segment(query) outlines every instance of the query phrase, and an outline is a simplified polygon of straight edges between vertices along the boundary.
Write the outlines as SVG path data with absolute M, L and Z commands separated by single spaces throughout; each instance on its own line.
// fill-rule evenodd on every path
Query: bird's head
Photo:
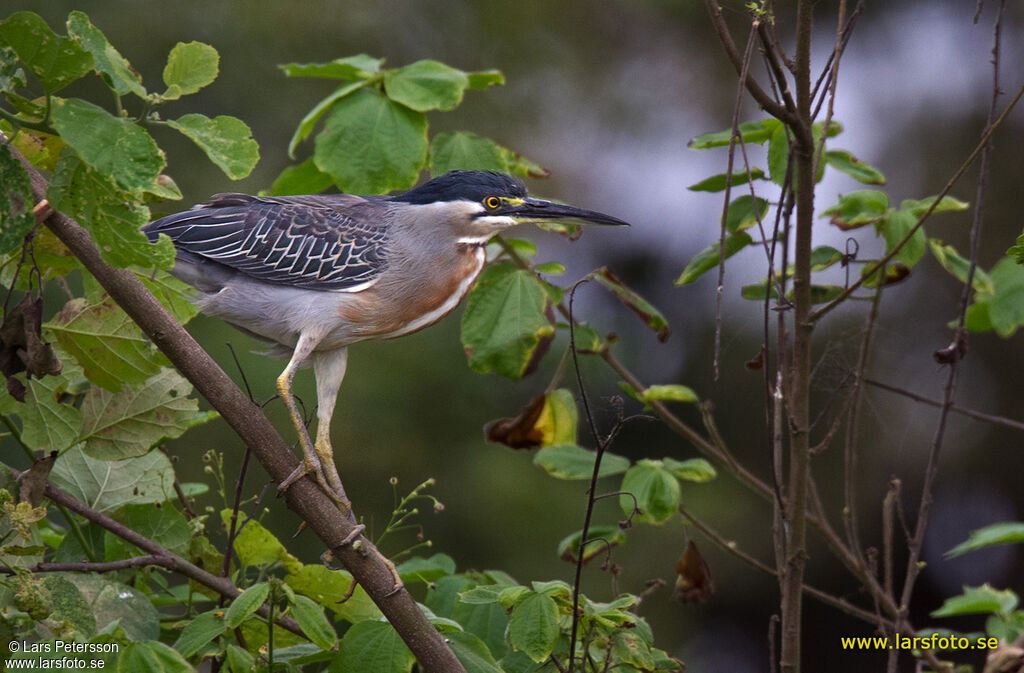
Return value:
M 608 215 L 567 205 L 529 197 L 524 184 L 507 174 L 482 171 L 454 171 L 433 179 L 407 192 L 391 197 L 391 201 L 399 201 L 414 207 L 428 207 L 433 215 L 448 222 L 461 242 L 482 243 L 506 228 L 519 224 L 552 221 L 566 223 L 629 226 L 626 222 Z

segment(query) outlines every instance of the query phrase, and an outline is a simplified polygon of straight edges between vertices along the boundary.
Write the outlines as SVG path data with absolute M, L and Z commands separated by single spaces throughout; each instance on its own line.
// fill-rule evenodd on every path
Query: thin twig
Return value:
M 949 409 L 953 412 L 970 418 L 1024 432 L 1024 422 L 996 415 L 986 413 L 954 405 Z M 939 408 L 943 406 L 942 402 L 928 398 L 905 389 L 872 379 L 865 378 L 863 382 L 869 385 L 903 396 L 920 403 Z

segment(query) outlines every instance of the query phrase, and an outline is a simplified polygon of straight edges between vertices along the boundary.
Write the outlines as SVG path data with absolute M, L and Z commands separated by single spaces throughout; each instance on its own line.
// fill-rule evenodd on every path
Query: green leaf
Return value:
M 176 497 L 173 487 L 175 475 L 169 459 L 162 452 L 156 451 L 137 458 L 114 462 L 102 461 L 89 457 L 77 446 L 60 455 L 50 474 L 50 480 L 53 485 L 100 512 L 108 513 L 130 503 L 161 503 Z
M 1008 249 L 1007 248 L 1006 255 L 1012 258 L 1019 264 L 1024 264 L 1024 232 L 1016 238 L 1016 244 Z
M 427 122 L 424 115 L 392 101 L 374 89 L 360 89 L 334 103 L 323 130 L 316 138 L 314 160 L 320 170 L 332 176 L 337 185 L 346 192 L 360 194 L 374 194 L 412 187 L 425 164 L 427 155 Z
M 422 60 L 403 67 L 385 71 L 384 87 L 388 97 L 392 100 L 416 111 L 423 112 L 436 109 L 451 110 L 458 106 L 469 83 L 466 73 L 435 60 Z
M 979 587 L 965 587 L 961 595 L 946 599 L 940 608 L 930 613 L 932 617 L 937 618 L 973 614 L 1008 613 L 1014 610 L 1019 602 L 1018 596 L 1011 590 L 996 590 L 987 583 Z
M 183 514 L 173 507 L 162 507 L 154 503 L 147 504 L 126 504 L 113 513 L 112 518 L 180 556 L 188 556 L 192 531 Z
M 47 93 L 51 94 L 90 72 L 93 67 L 93 57 L 74 40 L 56 35 L 39 15 L 28 11 L 18 11 L 0 23 L 0 46 L 9 46 L 15 51 L 20 59 L 37 77 Z
M 227 627 L 225 623 L 222 610 L 216 609 L 199 614 L 185 626 L 174 645 L 175 649 L 184 657 L 191 657 L 199 652 L 202 648 L 227 631 Z
M 361 80 L 341 86 L 314 106 L 299 123 L 289 143 L 288 153 L 290 157 L 294 158 L 296 149 L 299 143 L 310 135 L 321 117 L 333 106 L 335 102 L 362 88 L 369 83 L 365 80 Z
M 198 91 L 211 83 L 217 78 L 219 70 L 219 55 L 215 48 L 206 44 L 194 41 L 187 43 L 177 43 L 170 52 L 163 73 L 163 80 L 168 90 L 161 96 L 165 99 L 172 100 Z
M 842 294 L 846 290 L 843 286 L 832 284 L 812 284 L 810 290 L 810 296 L 812 304 L 819 304 L 831 301 Z M 787 292 L 787 296 L 792 293 Z
M 322 607 L 313 600 L 299 594 L 292 603 L 291 610 L 292 616 L 309 639 L 323 650 L 331 651 L 338 642 L 337 634 L 325 615 Z
M 638 634 L 624 630 L 618 630 L 613 637 L 612 656 L 616 658 L 623 663 L 633 667 L 637 670 L 651 671 L 655 669 L 655 661 L 649 645 Z
M 883 185 L 886 181 L 885 176 L 877 169 L 869 164 L 861 161 L 845 150 L 831 150 L 824 153 L 824 158 L 827 164 L 864 184 Z
M 330 673 L 410 673 L 416 660 L 392 626 L 386 622 L 376 621 L 364 621 L 353 625 L 345 634 L 340 643 L 338 653 L 330 667 Z
M 68 577 L 63 575 L 49 574 L 43 580 L 43 586 L 51 595 L 53 607 L 50 617 L 58 623 L 66 620 L 73 629 L 89 638 L 96 634 L 96 620 L 88 603 L 78 586 Z
M 456 567 L 455 561 L 449 556 L 439 552 L 428 558 L 420 557 L 414 557 L 400 564 L 397 569 L 402 580 L 407 583 L 424 582 L 430 582 L 455 573 Z
M 105 261 L 114 266 L 123 267 L 134 265 L 167 269 L 172 268 L 175 257 L 175 249 L 171 240 L 162 238 L 154 245 L 139 229 L 149 221 L 150 214 L 148 208 L 130 203 L 132 195 L 121 189 L 107 176 L 103 175 L 84 163 L 74 151 L 67 149 L 61 152 L 56 171 L 47 191 L 47 197 L 54 207 L 72 217 L 89 230 L 102 253 Z
M 884 219 L 879 222 L 879 226 L 884 236 L 886 243 L 886 253 L 890 252 L 898 243 L 906 237 L 917 223 L 918 218 L 908 211 L 889 209 Z M 908 269 L 913 267 L 919 261 L 926 251 L 927 243 L 924 227 L 919 227 L 897 254 L 896 260 L 905 265 Z
M 349 597 L 348 593 L 354 581 L 349 573 L 343 570 L 331 570 L 320 564 L 300 565 L 289 570 L 286 581 L 295 591 L 300 592 L 316 601 L 321 605 L 332 610 L 338 618 L 353 623 L 368 620 L 380 619 L 381 614 L 362 587 L 357 585 L 355 590 Z
M 968 310 L 968 326 L 974 330 L 994 329 L 1002 338 L 1011 337 L 1017 329 L 1024 324 L 1024 266 L 1015 263 L 1012 258 L 1004 257 L 998 261 L 989 274 L 994 291 L 990 293 L 980 291 L 976 294 L 974 303 Z
M 667 457 L 661 460 L 665 468 L 672 474 L 679 479 L 694 482 L 701 483 L 709 481 L 715 478 L 717 474 L 713 466 L 706 460 L 702 458 L 696 458 L 680 461 Z
M 325 63 L 309 63 L 305 64 L 293 63 L 280 65 L 279 67 L 287 77 L 313 77 L 351 80 L 356 79 L 368 79 L 378 72 L 384 61 L 365 54 L 360 54 L 353 56 L 341 58 Z
M 439 176 L 454 170 L 482 170 L 508 172 L 508 167 L 501 147 L 491 140 L 466 131 L 450 133 L 439 133 L 432 138 L 430 149 L 430 172 L 432 176 Z
M 114 116 L 98 106 L 80 99 L 66 99 L 53 98 L 51 111 L 52 121 L 64 142 L 75 150 L 84 162 L 102 174 L 111 176 L 121 188 L 136 194 L 156 187 L 159 175 L 166 163 L 163 153 L 146 131 L 128 119 Z
M 173 368 L 165 368 L 137 388 L 127 388 L 115 393 L 99 388 L 89 389 L 82 402 L 81 411 L 82 424 L 79 441 L 85 441 L 85 453 L 102 460 L 119 460 L 143 455 L 158 443 L 178 437 L 195 424 L 210 420 L 209 414 L 198 412 L 198 400 L 188 397 L 192 390 L 192 385 Z
M 919 218 L 925 214 L 934 202 L 936 198 L 934 195 L 921 200 L 904 200 L 901 204 L 900 209 L 910 212 L 915 218 Z M 951 196 L 944 196 L 932 213 L 953 212 L 965 211 L 970 205 Z
M 763 221 L 769 211 L 769 204 L 767 200 L 760 198 L 754 198 L 749 195 L 744 195 L 735 199 L 729 204 L 726 222 L 726 230 L 730 233 L 740 232 L 755 226 L 759 220 Z
M 720 244 L 716 242 L 703 250 L 693 257 L 675 282 L 676 285 L 683 285 L 691 283 L 708 271 L 718 266 L 720 258 Z M 753 242 L 750 236 L 743 231 L 737 231 L 726 236 L 725 243 L 725 255 L 726 259 L 735 254 Z
M 121 647 L 120 654 L 117 660 L 117 673 L 136 673 L 143 670 L 149 673 L 193 673 L 195 669 L 174 649 L 158 641 L 144 641 L 129 643 Z
M 147 98 L 148 94 L 141 82 L 141 77 L 130 64 L 109 42 L 103 33 L 91 23 L 87 15 L 79 11 L 71 11 L 67 23 L 69 36 L 75 38 L 82 47 L 93 56 L 95 69 L 111 89 L 119 96 L 132 93 L 141 98 Z
M 144 273 L 136 272 L 136 276 L 172 315 L 179 322 L 184 325 L 192 319 L 199 312 L 195 304 L 190 298 L 195 293 L 190 286 L 162 270 L 157 271 Z
M 740 123 L 738 127 L 743 142 L 750 143 L 762 144 L 771 137 L 773 132 L 782 125 L 777 119 L 767 119 L 765 120 Z M 699 135 L 688 143 L 688 147 L 699 150 L 729 145 L 733 130 L 727 129 L 723 131 Z
M 480 373 L 495 372 L 515 381 L 525 375 L 535 363 L 535 357 L 543 354 L 555 331 L 550 306 L 551 302 L 542 284 L 533 273 L 507 263 L 489 267 L 483 272 L 468 299 L 461 326 L 462 342 L 472 369 Z
M 235 180 L 248 176 L 259 160 L 258 143 L 252 138 L 250 128 L 242 121 L 234 117 L 222 115 L 212 119 L 200 114 L 191 113 L 176 120 L 170 120 L 166 123 L 190 139 L 205 152 L 209 159 L 223 171 L 229 178 Z
M 785 183 L 788 169 L 790 134 L 789 129 L 783 124 L 779 124 L 773 131 L 770 138 L 767 159 L 770 178 L 773 182 L 780 186 Z M 795 174 L 790 177 L 794 185 L 796 178 Z
M 317 168 L 311 157 L 299 164 L 285 168 L 274 182 L 269 193 L 276 196 L 285 195 L 297 195 L 316 194 L 324 191 L 333 184 L 333 178 Z
M 454 653 L 468 673 L 504 673 L 498 665 L 486 643 L 474 634 L 466 632 L 453 631 L 445 633 L 445 638 Z
M 723 173 L 708 178 L 688 187 L 687 189 L 693 191 L 720 192 L 726 190 L 727 182 L 727 176 Z M 732 175 L 732 179 L 728 183 L 733 186 L 744 184 L 753 179 L 760 179 L 764 177 L 764 173 L 762 169 L 753 166 L 749 173 L 745 170 L 741 170 L 735 171 Z
M 132 640 L 152 640 L 160 637 L 160 614 L 153 605 L 149 596 L 138 589 L 100 575 L 75 574 L 73 581 L 90 607 L 96 624 L 97 631 L 102 632 L 114 626 L 123 629 L 126 637 Z
M 826 209 L 823 214 L 833 216 L 830 222 L 843 230 L 847 230 L 878 222 L 887 215 L 889 202 L 887 194 L 877 190 L 861 190 L 840 196 L 837 204 Z
M 618 526 L 593 526 L 589 529 L 588 542 L 585 548 L 583 560 L 585 564 L 597 556 L 604 556 L 608 554 L 611 547 L 621 546 L 626 540 L 626 533 Z M 557 548 L 558 557 L 567 562 L 575 562 L 579 554 L 580 541 L 582 537 L 582 531 L 579 530 L 562 539 Z
M 35 219 L 32 209 L 34 202 L 29 176 L 18 160 L 14 157 L 7 142 L 0 145 L 0 205 L 0 255 L 5 255 L 22 246 L 25 236 L 35 227 Z
M 830 246 L 820 246 L 813 249 L 811 253 L 811 271 L 821 271 L 839 262 L 844 258 L 844 254 L 840 251 Z
M 468 88 L 476 90 L 485 89 L 495 85 L 505 85 L 505 78 L 502 72 L 498 70 L 486 70 L 466 73 L 468 81 Z
M 138 384 L 159 372 L 162 366 L 170 364 L 162 354 L 151 346 L 142 332 L 120 307 L 109 298 L 98 304 L 89 305 L 88 300 L 80 298 L 69 301 L 46 327 L 50 329 L 63 349 L 77 359 L 89 379 L 100 386 L 116 392 L 125 384 Z
M 954 276 L 962 283 L 966 283 L 970 267 L 970 262 L 959 254 L 951 245 L 947 245 L 938 239 L 927 239 L 928 245 L 933 255 L 945 270 Z M 994 294 L 996 290 L 992 279 L 981 267 L 976 265 L 972 282 L 973 289 L 980 293 Z
M 234 550 L 243 566 L 257 566 L 281 562 L 290 573 L 299 571 L 302 567 L 301 562 L 287 551 L 283 544 L 268 530 L 258 521 L 240 513 L 236 528 L 237 532 L 234 544 Z M 222 520 L 226 527 L 230 525 L 232 510 L 225 509 L 220 512 Z
M 542 468 L 551 476 L 555 478 L 568 480 L 581 479 L 590 479 L 593 473 L 596 452 L 585 449 L 574 444 L 558 444 L 540 449 L 534 456 L 534 464 Z M 621 456 L 606 452 L 602 457 L 599 473 L 599 478 L 625 472 L 629 467 L 631 461 Z
M 695 392 L 690 388 L 686 386 L 677 384 L 671 384 L 667 385 L 652 385 L 639 393 L 640 399 L 646 402 L 655 401 L 667 401 L 687 403 L 696 403 L 700 400 Z
M 249 673 L 255 669 L 255 657 L 247 651 L 233 644 L 228 644 L 226 650 L 226 662 L 228 667 L 229 673 Z
M 268 582 L 260 582 L 247 588 L 231 602 L 226 611 L 224 617 L 225 626 L 230 629 L 236 628 L 248 617 L 257 611 L 260 606 L 267 600 L 270 587 Z
M 508 630 L 508 638 L 512 647 L 524 653 L 537 663 L 544 661 L 549 657 L 553 650 L 559 636 L 558 617 L 558 609 L 554 599 L 549 595 L 532 592 L 517 603 L 511 615 Z
M 61 451 L 75 444 L 79 433 L 80 419 L 79 410 L 71 404 L 72 400 L 62 401 L 74 371 L 80 375 L 80 370 L 71 362 L 64 362 L 64 368 L 60 376 L 46 376 L 40 379 L 30 379 L 27 383 L 24 403 L 19 403 L 11 396 L 0 397 L 0 405 L 5 413 L 16 413 L 21 418 L 22 424 L 21 440 L 31 449 L 47 452 L 52 450 Z
M 661 524 L 666 522 L 677 510 L 680 500 L 680 487 L 677 480 L 660 461 L 640 460 L 628 470 L 619 489 L 625 493 L 631 493 L 635 498 L 635 504 L 642 511 L 633 521 Z M 634 498 L 624 494 L 620 496 L 620 506 L 627 516 L 634 512 Z
M 951 558 L 992 546 L 1015 543 L 1024 543 L 1024 522 L 1003 522 L 990 525 L 977 530 L 971 531 L 969 539 L 945 553 L 944 558 Z
M 613 294 L 617 298 L 644 321 L 647 326 L 655 332 L 659 341 L 663 342 L 667 340 L 670 335 L 670 329 L 666 319 L 658 309 L 626 285 L 606 267 L 602 267 L 589 275 Z

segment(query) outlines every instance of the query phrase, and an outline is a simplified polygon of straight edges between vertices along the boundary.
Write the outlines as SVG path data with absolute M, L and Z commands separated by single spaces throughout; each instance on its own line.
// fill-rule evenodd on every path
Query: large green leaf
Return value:
M 680 487 L 677 480 L 660 461 L 641 460 L 627 471 L 620 489 L 624 494 L 620 496 L 620 507 L 628 515 L 634 512 L 634 505 L 642 511 L 634 520 L 659 524 L 666 522 L 677 510 L 680 500 Z
M 1018 596 L 1011 590 L 998 590 L 986 583 L 979 587 L 965 587 L 961 595 L 946 599 L 940 608 L 932 612 L 931 616 L 937 618 L 973 614 L 1009 613 L 1015 609 L 1019 602 Z
M 238 531 L 234 543 L 234 550 L 243 566 L 257 566 L 279 562 L 290 572 L 297 572 L 303 566 L 296 557 L 289 553 L 282 543 L 258 521 L 239 513 L 236 530 Z M 230 525 L 232 510 L 224 509 L 221 513 L 221 517 L 226 527 Z
M 545 447 L 536 453 L 533 462 L 553 477 L 568 480 L 591 479 L 597 453 L 572 444 L 559 444 Z M 629 468 L 630 462 L 627 458 L 607 452 L 603 454 L 598 476 L 603 477 L 623 473 Z
M 62 454 L 55 463 L 50 475 L 51 484 L 101 512 L 110 512 L 124 505 L 132 503 L 160 503 L 176 497 L 173 487 L 175 475 L 169 459 L 162 452 L 154 451 L 140 457 L 116 462 L 103 461 L 89 457 L 78 446 Z
M 142 504 L 134 503 L 124 505 L 113 513 L 112 517 L 120 523 L 180 556 L 188 556 L 192 531 L 183 514 L 174 507 L 162 507 L 155 503 Z
M 675 282 L 677 286 L 691 283 L 708 271 L 718 266 L 720 262 L 721 244 L 716 242 L 695 255 L 686 266 Z M 753 241 L 749 234 L 743 231 L 737 231 L 726 236 L 725 243 L 725 258 L 727 259 L 752 243 Z
M 878 190 L 860 190 L 840 196 L 837 204 L 823 211 L 823 215 L 832 215 L 831 223 L 843 230 L 847 230 L 878 222 L 888 213 L 889 200 L 886 193 Z
M 962 283 L 966 283 L 970 270 L 970 261 L 960 255 L 958 251 L 952 246 L 944 243 L 938 239 L 928 239 L 927 243 L 931 251 L 942 267 L 955 277 Z M 976 265 L 974 271 L 972 282 L 973 287 L 977 292 L 989 295 L 996 293 L 992 278 L 981 267 Z
M 84 162 L 102 174 L 111 176 L 120 187 L 137 195 L 145 190 L 156 188 L 159 175 L 166 163 L 163 153 L 145 130 L 128 119 L 114 116 L 98 106 L 80 99 L 65 99 L 53 98 L 51 114 L 53 124 L 66 144 L 75 149 Z
M 162 270 L 155 271 L 157 272 L 135 273 L 138 278 L 171 314 L 176 320 L 182 324 L 189 322 L 199 312 L 195 304 L 190 298 L 194 293 L 193 288 Z
M 761 144 L 770 139 L 774 131 L 782 125 L 776 118 L 757 121 L 740 123 L 738 127 L 739 135 L 743 142 Z M 728 146 L 733 133 L 732 128 L 718 132 L 703 134 L 692 139 L 687 145 L 692 149 L 707 149 L 717 147 Z
M 324 614 L 323 608 L 311 599 L 298 594 L 291 606 L 291 613 L 302 630 L 310 640 L 324 650 L 330 651 L 337 645 L 338 641 L 336 632 Z
M 62 451 L 76 443 L 80 421 L 80 411 L 70 403 L 74 400 L 62 401 L 63 395 L 73 377 L 82 373 L 72 360 L 64 362 L 64 367 L 60 376 L 48 376 L 38 379 L 30 379 L 27 383 L 24 403 L 19 403 L 8 395 L 0 399 L 4 413 L 15 413 L 20 417 L 22 424 L 21 440 L 32 449 L 47 452 L 53 450 Z
M 228 630 L 223 617 L 223 612 L 220 608 L 199 614 L 186 624 L 174 645 L 175 649 L 185 657 L 190 657 L 197 653 L 206 645 Z
M 194 673 L 194 668 L 175 650 L 159 641 L 143 641 L 129 643 L 121 648 L 120 655 L 117 661 L 117 673 L 137 673 L 142 670 L 151 673 Z
M 512 264 L 500 264 L 486 269 L 469 297 L 462 321 L 462 342 L 473 370 L 481 373 L 494 372 L 512 379 L 519 379 L 528 371 L 538 355 L 544 353 L 540 346 L 552 340 L 555 330 L 549 295 L 535 275 Z
M 303 118 L 297 127 L 289 143 L 288 152 L 289 156 L 294 158 L 296 149 L 299 143 L 310 135 L 315 127 L 318 120 L 331 109 L 335 102 L 366 86 L 369 82 L 365 80 L 360 80 L 339 87 L 313 107 Z
M 47 326 L 54 334 L 61 347 L 77 359 L 89 380 L 114 392 L 121 390 L 123 384 L 138 384 L 158 373 L 163 365 L 170 365 L 165 356 L 153 348 L 139 328 L 115 302 L 109 298 L 97 304 L 90 305 L 88 300 L 80 298 L 69 301 Z
M 85 13 L 78 11 L 72 11 L 67 22 L 69 36 L 75 38 L 80 45 L 93 56 L 95 69 L 109 86 L 119 95 L 132 93 L 142 98 L 147 98 L 148 94 L 141 81 L 141 77 L 130 64 L 109 42 L 103 33 L 93 25 Z
M 136 265 L 149 269 L 155 268 L 168 269 L 174 264 L 175 250 L 170 238 L 163 238 L 153 245 L 139 228 L 148 222 L 150 216 L 148 208 L 129 203 L 134 199 L 131 194 L 120 188 L 108 177 L 90 167 L 73 150 L 65 149 L 61 154 L 54 174 L 47 191 L 47 198 L 54 207 L 73 218 L 90 231 L 107 262 L 112 265 L 122 267 Z
M 712 465 L 706 460 L 702 458 L 694 458 L 680 461 L 667 457 L 662 462 L 665 468 L 676 477 L 683 480 L 700 483 L 706 482 L 714 479 L 717 475 L 716 471 Z
M 11 46 L 26 66 L 36 75 L 47 93 L 53 93 L 90 72 L 93 67 L 93 57 L 74 40 L 56 35 L 39 15 L 29 11 L 18 11 L 0 23 L 0 46 Z
M 944 558 L 951 558 L 992 546 L 1015 543 L 1024 543 L 1024 522 L 1002 522 L 987 526 L 977 530 L 971 531 L 969 539 L 946 552 Z
M 878 223 L 886 242 L 886 253 L 891 252 L 894 247 L 907 236 L 917 223 L 917 217 L 905 210 L 889 209 L 885 217 Z M 924 227 L 919 227 L 904 245 L 896 255 L 896 259 L 908 268 L 912 268 L 926 252 L 927 242 Z
M 877 169 L 869 164 L 861 161 L 845 150 L 831 150 L 824 153 L 824 157 L 827 164 L 864 184 L 883 185 L 886 181 L 885 176 Z
M 5 255 L 21 246 L 26 235 L 35 225 L 35 218 L 32 211 L 34 200 L 28 174 L 17 159 L 15 159 L 7 143 L 2 143 L 0 147 L 0 255 Z
M 170 120 L 166 123 L 189 138 L 204 151 L 210 160 L 216 165 L 230 178 L 235 180 L 248 176 L 259 160 L 258 144 L 252 137 L 250 128 L 242 121 L 234 117 L 223 115 L 211 119 L 201 114 L 191 113 L 174 120 Z
M 1004 257 L 998 261 L 989 274 L 993 292 L 977 292 L 974 303 L 969 309 L 967 324 L 969 328 L 975 331 L 986 331 L 994 329 L 1002 338 L 1011 337 L 1019 327 L 1024 326 L 1024 267 L 1016 263 L 1013 258 Z
M 96 622 L 97 630 L 102 631 L 114 623 L 124 630 L 127 637 L 132 640 L 150 640 L 160 637 L 160 615 L 147 595 L 135 588 L 100 575 L 82 573 L 73 575 L 71 579 L 80 591 L 82 596 L 90 606 Z
M 230 629 L 238 627 L 247 617 L 255 612 L 268 598 L 270 587 L 268 582 L 260 582 L 247 588 L 231 602 L 225 614 L 225 625 Z
M 316 138 L 314 160 L 318 168 L 333 177 L 337 185 L 346 192 L 360 194 L 373 194 L 408 188 L 413 185 L 426 162 L 428 145 L 427 138 L 427 122 L 424 115 L 392 101 L 375 89 L 363 88 L 335 102 L 321 132 Z
M 348 80 L 369 78 L 378 72 L 384 61 L 365 54 L 336 59 L 325 63 L 308 63 L 304 64 L 294 63 L 280 65 L 279 67 L 287 77 L 312 77 L 342 79 Z
M 756 225 L 759 220 L 763 221 L 769 210 L 769 204 L 767 200 L 762 198 L 755 198 L 747 194 L 734 199 L 729 205 L 726 220 L 726 230 L 730 233 L 734 233 L 748 229 Z
M 338 654 L 328 669 L 330 673 L 409 673 L 412 669 L 415 659 L 393 627 L 388 622 L 376 621 L 363 621 L 354 625 L 346 632 L 339 645 Z
M 474 634 L 461 631 L 445 632 L 445 639 L 468 673 L 504 673 L 495 660 L 486 643 Z
M 511 614 L 508 630 L 509 642 L 513 648 L 523 652 L 535 662 L 539 663 L 547 659 L 553 650 L 559 636 L 558 615 L 558 608 L 554 599 L 546 593 L 531 593 L 517 603 Z
M 332 570 L 319 563 L 293 567 L 285 579 L 290 587 L 316 601 L 321 605 L 332 610 L 338 618 L 353 623 L 369 620 L 378 620 L 382 614 L 366 593 L 362 586 L 357 585 L 353 593 L 349 595 L 354 581 L 350 573 L 344 570 Z
M 762 169 L 753 166 L 749 173 L 744 169 L 734 171 L 730 180 L 727 180 L 727 176 L 725 173 L 712 176 L 690 186 L 686 189 L 693 191 L 720 192 L 725 190 L 727 186 L 734 186 L 744 184 L 753 179 L 760 179 L 764 177 L 764 173 Z
M 450 133 L 441 133 L 434 135 L 430 147 L 430 172 L 432 176 L 438 176 L 453 170 L 485 170 L 507 172 L 508 168 L 501 147 L 489 139 L 466 131 Z
M 435 60 L 422 60 L 403 67 L 386 71 L 384 79 L 385 92 L 390 99 L 417 111 L 424 112 L 435 109 L 449 110 L 458 106 L 469 83 L 466 73 Z
M 333 184 L 333 178 L 317 168 L 311 156 L 301 163 L 285 168 L 274 181 L 271 188 L 271 194 L 276 196 L 285 195 L 301 195 L 321 193 Z
M 168 90 L 161 96 L 166 99 L 174 99 L 194 93 L 213 82 L 217 77 L 219 69 L 219 55 L 214 47 L 206 44 L 194 41 L 187 43 L 177 43 L 169 54 L 163 73 L 163 80 Z

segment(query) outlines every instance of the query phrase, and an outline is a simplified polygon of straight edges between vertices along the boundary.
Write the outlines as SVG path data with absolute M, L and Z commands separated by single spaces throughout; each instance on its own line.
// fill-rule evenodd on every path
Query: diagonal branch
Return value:
M 109 266 L 85 229 L 71 218 L 52 210 L 44 222 L 91 273 L 106 291 L 222 416 L 254 454 L 275 482 L 280 483 L 297 467 L 298 461 L 284 440 L 263 413 L 130 271 Z M 288 506 L 299 515 L 326 545 L 336 559 L 342 562 L 381 610 L 428 673 L 464 672 L 464 668 L 407 591 L 396 585 L 396 578 L 386 559 L 368 539 L 361 537 L 360 530 L 308 476 L 296 482 L 284 493 Z M 47 184 L 45 177 L 12 148 L 31 176 L 33 195 L 38 202 L 45 199 Z

